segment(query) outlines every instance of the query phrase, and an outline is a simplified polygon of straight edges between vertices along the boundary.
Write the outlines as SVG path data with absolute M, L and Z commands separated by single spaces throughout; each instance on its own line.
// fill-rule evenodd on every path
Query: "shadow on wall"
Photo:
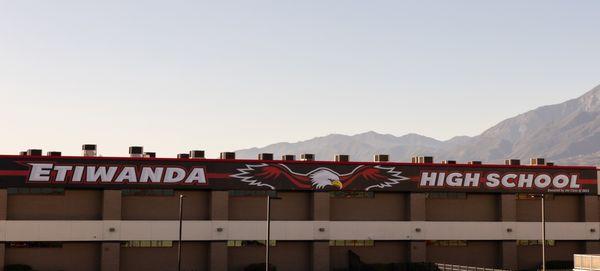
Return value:
M 6 265 L 3 270 L 6 271 L 33 271 L 35 270 L 31 267 L 27 265 L 17 264 L 13 264 L 11 265 Z
M 441 271 L 435 264 L 431 263 L 398 263 L 376 264 L 367 264 L 361 261 L 360 257 L 355 253 L 349 249 L 348 253 L 349 265 L 348 263 L 349 269 L 337 269 L 336 271 L 396 271 Z
M 244 271 L 264 271 L 266 268 L 265 263 L 258 263 L 256 264 L 252 264 L 244 268 Z M 270 264 L 269 265 L 269 271 L 277 271 L 277 269 L 274 265 Z

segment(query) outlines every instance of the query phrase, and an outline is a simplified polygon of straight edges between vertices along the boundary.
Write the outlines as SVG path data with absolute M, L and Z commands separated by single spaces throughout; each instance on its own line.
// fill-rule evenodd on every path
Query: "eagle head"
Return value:
M 339 174 L 329 169 L 322 168 L 318 169 L 308 175 L 313 186 L 319 189 L 325 188 L 327 186 L 333 186 L 339 188 L 337 189 L 342 189 L 343 185 L 340 179 Z

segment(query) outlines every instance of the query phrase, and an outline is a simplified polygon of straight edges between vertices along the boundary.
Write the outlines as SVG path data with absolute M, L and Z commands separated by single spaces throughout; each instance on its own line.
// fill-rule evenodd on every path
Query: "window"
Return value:
M 331 192 L 330 193 L 330 197 L 333 198 L 374 198 L 374 192 L 362 191 L 333 191 Z
M 520 246 L 534 246 L 541 245 L 542 241 L 540 240 L 517 240 L 517 245 Z M 555 240 L 546 240 L 546 245 L 551 246 L 555 246 Z
M 266 242 L 265 240 L 230 240 L 226 243 L 228 247 L 237 247 L 256 246 L 264 246 Z M 269 243 L 271 247 L 276 246 L 276 240 L 270 240 L 270 242 Z
M 234 197 L 236 196 L 241 197 L 246 196 L 261 197 L 265 197 L 268 195 L 272 197 L 276 197 L 277 196 L 277 192 L 272 190 L 229 190 L 229 195 Z
M 538 200 L 540 199 L 540 195 L 539 194 L 535 194 L 519 193 L 520 194 L 516 194 L 517 201 L 518 200 Z M 554 199 L 554 195 L 552 194 L 545 194 L 544 197 L 546 200 L 550 200 Z
M 467 241 L 465 240 L 429 240 L 428 242 L 427 240 L 427 245 L 433 246 L 446 247 L 463 247 L 467 246 Z
M 175 193 L 173 189 L 123 189 L 122 191 L 122 195 L 125 196 L 174 196 Z
M 121 245 L 122 247 L 133 248 L 169 248 L 173 246 L 173 241 L 153 240 L 151 241 L 127 241 L 122 243 Z
M 12 187 L 7 189 L 7 193 L 10 195 L 19 195 L 17 194 L 26 195 L 26 194 L 33 195 L 63 195 L 64 193 L 64 188 L 28 188 L 22 187 L 18 188 Z
M 7 247 L 14 248 L 62 248 L 62 243 L 60 242 L 9 242 Z
M 330 240 L 329 242 L 329 246 L 338 247 L 370 247 L 374 246 L 374 241 L 372 240 Z
M 465 199 L 467 198 L 467 194 L 466 193 L 456 192 L 432 192 L 430 193 L 426 193 L 426 198 L 431 199 Z

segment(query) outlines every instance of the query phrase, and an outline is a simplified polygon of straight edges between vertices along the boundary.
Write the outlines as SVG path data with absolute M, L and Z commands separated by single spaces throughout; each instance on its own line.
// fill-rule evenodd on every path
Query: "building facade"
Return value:
M 178 159 L 68 157 L 25 155 L 0 157 L 0 262 L 6 266 L 24 264 L 39 270 L 177 270 L 179 223 L 179 197 L 183 194 L 182 270 L 242 270 L 249 265 L 265 262 L 265 253 L 267 196 L 278 197 L 271 201 L 271 262 L 280 270 L 343 270 L 348 268 L 350 250 L 366 263 L 430 262 L 516 270 L 534 268 L 541 264 L 541 201 L 530 194 L 545 194 L 547 261 L 572 261 L 573 254 L 600 253 L 600 213 L 597 183 L 597 169 L 592 167 L 566 167 L 542 165 L 524 166 L 477 165 L 434 164 L 426 159 L 412 163 L 392 163 L 380 158 L 374 163 L 352 163 L 339 156 L 337 162 L 276 160 L 266 154 L 258 160 L 236 160 L 230 156 L 220 160 L 182 157 Z M 519 181 L 527 183 L 530 178 L 533 187 L 519 188 Z M 545 174 L 552 184 L 541 188 L 534 185 L 546 182 Z M 467 179 L 476 177 L 478 182 L 467 183 Z

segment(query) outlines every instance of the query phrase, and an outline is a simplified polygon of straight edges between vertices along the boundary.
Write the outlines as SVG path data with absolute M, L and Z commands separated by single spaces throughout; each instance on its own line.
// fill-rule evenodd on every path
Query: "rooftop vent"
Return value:
M 545 165 L 545 159 L 543 158 L 531 158 L 530 161 L 530 165 Z
M 271 153 L 262 153 L 258 154 L 258 160 L 269 160 L 269 161 L 273 160 L 273 154 Z
M 389 160 L 389 155 L 385 154 L 376 154 L 378 155 L 374 155 L 374 162 L 388 162 Z
M 349 159 L 349 155 L 338 154 L 337 156 L 336 154 L 334 158 L 335 162 L 349 162 L 350 158 Z
M 505 161 L 505 165 L 520 165 L 520 160 L 518 159 L 506 159 Z
M 42 156 L 42 150 L 40 149 L 30 149 L 27 151 L 27 155 L 30 156 Z
M 143 147 L 141 146 L 133 146 L 129 147 L 129 153 L 130 157 L 142 157 L 143 155 Z
M 220 159 L 232 160 L 235 159 L 235 152 L 221 152 L 220 155 Z
M 470 165 L 482 165 L 482 161 L 471 161 L 467 163 Z
M 456 164 L 458 163 L 454 160 L 444 160 L 443 159 L 442 164 Z
M 434 161 L 433 157 L 431 156 L 415 156 L 411 158 L 412 163 L 433 163 Z
M 283 161 L 294 161 L 295 159 L 295 155 L 283 155 L 282 158 Z
M 143 157 L 148 158 L 156 158 L 156 153 L 154 152 L 144 152 L 143 155 Z
M 54 157 L 59 157 L 61 156 L 61 152 L 55 151 L 49 151 L 51 152 L 47 152 L 47 156 Z
M 85 144 L 83 145 L 82 146 L 82 152 L 83 156 L 97 156 L 97 145 L 93 144 Z
M 194 150 L 190 151 L 190 158 L 198 159 L 202 159 L 205 158 L 205 152 L 202 150 Z
M 181 153 L 177 155 L 177 158 L 180 159 L 189 159 L 190 157 L 191 156 L 187 153 Z
M 315 159 L 315 155 L 313 154 L 301 154 L 301 160 L 304 161 L 314 161 Z

